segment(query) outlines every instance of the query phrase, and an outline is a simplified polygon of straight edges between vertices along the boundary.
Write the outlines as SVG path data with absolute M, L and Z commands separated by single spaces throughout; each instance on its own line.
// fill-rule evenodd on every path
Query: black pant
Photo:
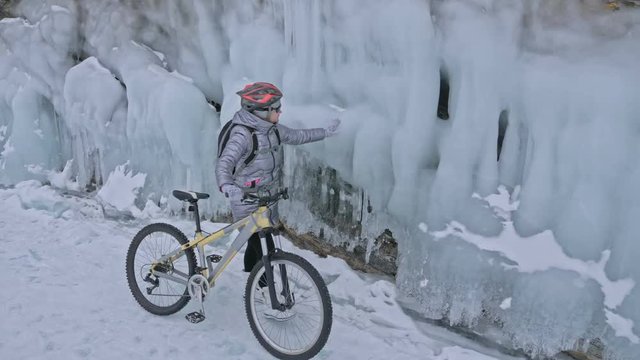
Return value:
M 244 257 L 244 272 L 250 272 L 258 261 L 262 258 L 262 249 L 259 235 L 255 232 L 248 240 L 247 246 Z M 272 234 L 268 233 L 265 235 L 268 251 L 270 252 L 274 251 L 275 248 L 273 239 Z

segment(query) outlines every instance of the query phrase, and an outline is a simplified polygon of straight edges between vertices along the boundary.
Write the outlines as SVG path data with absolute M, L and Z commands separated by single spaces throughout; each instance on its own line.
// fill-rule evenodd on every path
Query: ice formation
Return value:
M 636 9 L 610 12 L 603 1 L 421 0 L 354 0 L 176 1 L 22 0 L 14 9 L 15 18 L 0 19 L 0 184 L 10 185 L 26 179 L 51 181 L 51 170 L 66 170 L 88 191 L 107 183 L 109 175 L 128 160 L 131 171 L 146 178 L 133 206 L 154 213 L 157 202 L 173 188 L 188 188 L 214 194 L 206 210 L 211 212 L 226 208 L 212 176 L 217 129 L 239 108 L 235 93 L 246 81 L 271 81 L 285 89 L 283 122 L 291 126 L 320 127 L 336 116 L 344 121 L 339 137 L 303 147 L 307 154 L 338 171 L 341 178 L 367 191 L 374 213 L 363 225 L 369 235 L 391 227 L 399 242 L 398 285 L 405 302 L 425 315 L 476 329 L 484 319 L 499 324 L 514 346 L 542 355 L 573 347 L 578 340 L 599 338 L 618 358 L 636 358 L 640 351 L 640 266 L 636 258 L 640 251 L 635 224 L 640 217 L 639 104 L 640 15 Z M 554 259 L 520 257 L 525 246 L 537 251 L 545 244 L 553 247 Z M 491 205 L 491 193 L 519 200 L 517 208 Z M 298 214 L 304 223 L 316 221 L 294 202 L 286 215 Z M 291 166 L 298 165 L 297 152 L 287 151 Z M 440 101 L 442 87 L 450 90 L 444 103 Z M 223 104 L 218 114 L 213 103 Z

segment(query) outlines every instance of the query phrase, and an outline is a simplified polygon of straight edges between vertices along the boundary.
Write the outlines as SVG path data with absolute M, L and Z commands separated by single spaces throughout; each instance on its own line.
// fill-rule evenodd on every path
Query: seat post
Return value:
M 196 223 L 196 232 L 201 232 L 201 225 L 200 221 L 198 205 L 197 200 L 192 202 L 192 206 L 193 206 Z

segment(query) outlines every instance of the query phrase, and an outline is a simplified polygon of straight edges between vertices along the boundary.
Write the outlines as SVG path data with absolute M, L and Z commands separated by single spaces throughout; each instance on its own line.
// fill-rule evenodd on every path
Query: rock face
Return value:
M 2 1 L 4 2 L 0 2 L 0 19 L 1 19 L 12 16 L 11 15 L 11 6 L 12 6 L 10 1 Z
M 576 344 L 575 349 L 567 352 L 571 356 L 576 359 L 581 360 L 597 360 L 610 359 L 605 356 L 605 347 L 603 343 L 600 339 L 596 338 L 589 341 L 582 339 Z
M 615 11 L 620 10 L 624 7 L 640 7 L 640 1 L 638 0 L 607 0 L 607 7 L 611 10 Z
M 369 262 L 371 266 L 382 271 L 383 273 L 396 276 L 395 275 L 397 271 L 396 261 L 398 253 L 398 245 L 392 233 L 389 229 L 386 229 L 379 237 L 375 239 L 374 246 L 369 258 Z
M 365 260 L 365 249 L 361 246 L 356 246 L 353 250 L 349 250 L 346 246 L 335 246 L 329 244 L 322 239 L 311 233 L 299 234 L 285 224 L 283 228 L 284 235 L 289 239 L 297 246 L 304 249 L 310 250 L 322 257 L 331 256 L 337 257 L 343 259 L 351 267 L 356 270 L 371 273 L 382 274 L 394 276 L 396 270 L 395 259 L 386 263 L 367 263 Z

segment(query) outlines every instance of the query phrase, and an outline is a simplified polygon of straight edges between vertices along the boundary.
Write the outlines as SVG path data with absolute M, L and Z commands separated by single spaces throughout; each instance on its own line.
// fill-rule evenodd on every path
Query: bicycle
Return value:
M 275 357 L 283 359 L 307 359 L 316 355 L 323 347 L 328 339 L 332 324 L 332 305 L 327 287 L 317 270 L 304 258 L 281 250 L 278 240 L 274 251 L 267 251 L 266 236 L 270 232 L 274 237 L 279 235 L 270 219 L 271 208 L 281 199 L 288 199 L 287 188 L 271 194 L 245 196 L 242 201 L 252 201 L 259 206 L 252 214 L 213 233 L 205 233 L 201 228 L 197 200 L 210 198 L 207 193 L 173 190 L 173 197 L 189 203 L 189 210 L 194 212 L 196 229 L 194 238 L 190 241 L 177 227 L 164 223 L 155 223 L 145 226 L 135 235 L 127 253 L 126 266 L 127 281 L 135 300 L 147 311 L 156 315 L 171 315 L 183 309 L 192 298 L 198 301 L 200 310 L 187 314 L 186 319 L 193 323 L 199 323 L 205 320 L 203 301 L 208 292 L 215 286 L 215 282 L 252 234 L 258 233 L 263 251 L 262 257 L 250 272 L 245 289 L 245 310 L 252 332 L 262 346 Z M 205 246 L 236 231 L 240 231 L 224 255 L 205 254 Z M 198 252 L 200 263 L 207 266 L 198 266 L 194 249 Z

